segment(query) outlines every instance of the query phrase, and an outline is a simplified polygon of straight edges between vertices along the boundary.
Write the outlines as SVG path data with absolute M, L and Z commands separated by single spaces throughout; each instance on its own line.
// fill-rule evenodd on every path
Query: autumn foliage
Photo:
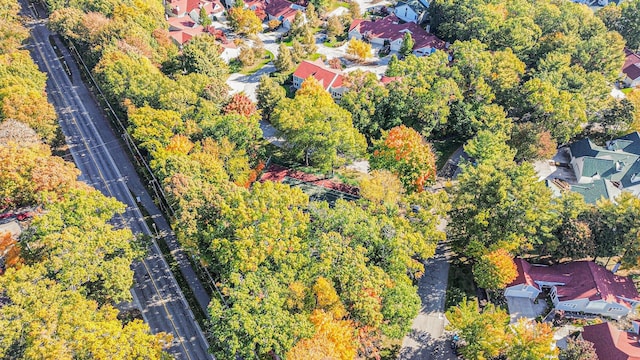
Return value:
M 387 169 L 398 176 L 408 191 L 423 191 L 424 187 L 434 181 L 436 174 L 435 157 L 430 146 L 418 132 L 411 128 L 401 125 L 383 133 L 382 138 L 374 143 L 374 151 L 370 162 L 372 169 Z
M 511 255 L 504 249 L 500 248 L 485 255 L 480 258 L 473 268 L 473 273 L 476 281 L 480 287 L 488 289 L 499 289 L 503 288 L 514 280 L 517 276 L 517 269 Z
M 256 104 L 252 101 L 243 93 L 238 93 L 233 95 L 231 99 L 225 107 L 223 111 L 227 114 L 232 113 L 236 113 L 248 117 L 256 113 Z

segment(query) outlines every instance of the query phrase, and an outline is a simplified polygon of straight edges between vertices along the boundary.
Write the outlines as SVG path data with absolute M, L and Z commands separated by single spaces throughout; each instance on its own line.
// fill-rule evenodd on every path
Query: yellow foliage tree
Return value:
M 348 44 L 347 53 L 354 56 L 358 60 L 363 62 L 364 61 L 371 56 L 371 44 L 365 42 L 360 40 L 355 39 L 351 39 Z
M 169 145 L 166 148 L 167 151 L 171 153 L 186 155 L 190 152 L 194 145 L 186 136 L 182 135 L 176 135 L 171 138 Z
M 500 248 L 482 256 L 474 266 L 473 269 L 474 278 L 480 287 L 490 289 L 499 289 L 503 288 L 514 280 L 517 276 L 517 269 L 512 257 L 507 250 L 503 248 Z
M 370 173 L 370 177 L 363 179 L 360 183 L 360 195 L 365 198 L 375 203 L 387 205 L 397 204 L 400 200 L 404 191 L 403 185 L 396 175 L 387 170 L 375 170 Z
M 310 316 L 311 322 L 315 325 L 316 331 L 312 338 L 300 340 L 287 354 L 287 359 L 294 360 L 323 360 L 327 359 L 344 360 L 351 360 L 355 358 L 357 353 L 357 344 L 355 336 L 356 331 L 351 321 L 345 320 L 337 320 L 332 315 L 320 310 L 315 310 Z
M 319 277 L 313 287 L 313 291 L 316 298 L 316 307 L 327 311 L 332 314 L 334 318 L 339 319 L 343 318 L 346 314 L 344 307 L 331 281 L 323 277 Z

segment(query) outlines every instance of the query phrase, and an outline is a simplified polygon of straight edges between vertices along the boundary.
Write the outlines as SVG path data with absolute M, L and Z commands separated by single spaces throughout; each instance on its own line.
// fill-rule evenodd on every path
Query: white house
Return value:
M 332 96 L 335 100 L 339 100 L 342 96 L 346 89 L 343 86 L 343 75 L 341 71 L 329 68 L 325 66 L 321 59 L 314 61 L 303 60 L 293 74 L 293 87 L 297 89 L 301 87 L 303 81 L 310 77 L 314 77 Z
M 404 0 L 398 2 L 393 12 L 398 18 L 406 22 L 411 22 L 420 24 L 427 20 L 428 13 L 428 9 L 429 5 L 428 1 L 424 0 Z
M 390 50 L 397 51 L 401 48 L 405 33 L 410 33 L 414 41 L 413 54 L 417 56 L 429 55 L 437 50 L 442 50 L 446 49 L 446 43 L 432 34 L 428 32 L 415 23 L 411 22 L 401 23 L 400 19 L 395 15 L 390 15 L 382 19 L 370 21 L 359 19 L 354 20 L 350 26 L 348 34 L 349 39 L 366 39 L 373 45 L 382 47 L 387 40 L 390 46 Z
M 548 288 L 554 309 L 575 312 L 583 312 L 618 319 L 625 317 L 640 300 L 638 293 L 633 283 L 628 277 L 618 276 L 609 271 L 605 268 L 589 261 L 579 261 L 547 266 L 532 265 L 522 259 L 515 259 L 519 276 L 506 288 L 505 294 L 512 312 L 511 303 L 518 303 L 514 301 L 508 301 L 519 299 L 519 303 L 533 302 L 543 288 Z
M 622 77 L 623 81 L 627 86 L 632 87 L 640 86 L 640 55 L 633 52 L 628 49 L 625 49 L 625 62 L 622 69 Z

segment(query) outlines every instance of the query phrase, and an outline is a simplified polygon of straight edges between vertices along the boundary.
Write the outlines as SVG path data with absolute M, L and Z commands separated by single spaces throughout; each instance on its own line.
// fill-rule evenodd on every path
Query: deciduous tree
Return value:
M 401 48 L 400 46 L 399 54 L 400 54 L 404 57 L 405 57 L 411 54 L 415 43 L 410 33 L 406 32 L 403 38 Z
M 487 289 L 503 289 L 515 279 L 518 275 L 516 266 L 512 258 L 512 255 L 503 249 L 497 249 L 482 256 L 473 267 L 474 278 L 479 287 Z
M 229 8 L 228 13 L 229 23 L 236 33 L 243 35 L 251 35 L 259 33 L 262 29 L 262 23 L 260 19 L 252 9 L 241 7 L 234 7 L 230 9 Z
M 260 78 L 260 82 L 256 90 L 257 105 L 262 111 L 262 115 L 265 120 L 269 121 L 273 111 L 276 107 L 286 96 L 286 92 L 284 88 L 273 79 L 265 75 Z
M 371 44 L 365 42 L 361 40 L 358 40 L 354 38 L 349 41 L 347 48 L 347 53 L 355 57 L 358 61 L 363 62 L 371 56 Z
M 374 151 L 370 163 L 372 169 L 386 169 L 397 175 L 402 182 L 407 191 L 423 191 L 424 187 L 434 181 L 436 173 L 435 162 L 435 157 L 430 146 L 418 132 L 403 125 L 401 125 L 383 133 L 382 139 L 374 142 Z

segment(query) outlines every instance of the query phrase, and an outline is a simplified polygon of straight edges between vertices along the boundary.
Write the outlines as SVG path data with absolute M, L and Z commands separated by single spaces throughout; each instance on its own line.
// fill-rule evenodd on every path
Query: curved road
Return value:
M 48 74 L 47 87 L 49 99 L 57 111 L 61 128 L 65 136 L 76 165 L 82 172 L 81 179 L 99 190 L 107 196 L 113 196 L 128 206 L 122 217 L 123 226 L 127 226 L 136 234 L 153 235 L 145 222 L 131 191 L 133 187 L 134 194 L 150 202 L 150 197 L 145 191 L 135 173 L 123 176 L 119 167 L 134 169 L 124 152 L 120 143 L 111 130 L 105 130 L 106 121 L 81 79 L 78 70 L 72 62 L 67 60 L 73 76 L 68 76 L 51 43 L 51 34 L 46 27 L 46 20 L 33 20 L 29 25 L 32 35 L 30 46 L 32 56 L 42 71 Z M 208 352 L 208 345 L 203 334 L 154 239 L 146 257 L 133 265 L 135 285 L 132 291 L 135 300 L 142 310 L 144 318 L 154 333 L 163 332 L 173 334 L 174 340 L 170 345 L 168 351 L 178 359 L 214 359 Z M 69 58 L 68 51 L 58 43 L 58 48 Z M 117 163 L 110 153 L 116 149 Z M 197 279 L 189 279 L 190 284 L 196 282 L 202 288 Z M 23 10 L 29 5 L 23 2 Z M 136 184 L 129 186 L 129 182 Z

